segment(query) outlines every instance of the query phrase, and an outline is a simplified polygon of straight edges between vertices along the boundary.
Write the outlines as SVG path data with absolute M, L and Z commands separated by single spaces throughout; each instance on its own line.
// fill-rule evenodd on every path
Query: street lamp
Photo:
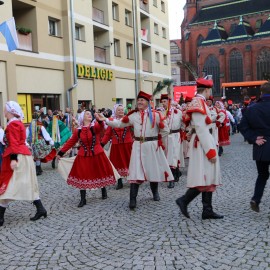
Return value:
M 3 5 L 4 3 L 4 2 L 0 0 L 0 5 Z

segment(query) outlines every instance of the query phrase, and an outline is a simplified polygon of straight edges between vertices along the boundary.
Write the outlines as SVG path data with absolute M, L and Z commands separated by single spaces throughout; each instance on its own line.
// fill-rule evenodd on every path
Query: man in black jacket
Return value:
M 251 209 L 257 212 L 260 211 L 259 207 L 266 183 L 269 177 L 270 153 L 270 81 L 261 86 L 261 98 L 253 105 L 247 108 L 247 109 L 243 115 L 240 125 L 240 131 L 247 141 L 251 144 L 253 144 L 253 158 L 256 162 L 258 176 L 256 181 L 254 194 L 250 203 Z

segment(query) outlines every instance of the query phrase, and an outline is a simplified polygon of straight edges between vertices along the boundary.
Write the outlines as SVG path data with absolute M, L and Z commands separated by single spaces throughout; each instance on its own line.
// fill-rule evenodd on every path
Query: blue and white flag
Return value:
M 19 46 L 19 44 L 16 29 L 14 17 L 12 17 L 12 18 L 0 24 L 0 31 L 3 35 L 5 37 L 9 52 L 10 51 L 16 50 Z

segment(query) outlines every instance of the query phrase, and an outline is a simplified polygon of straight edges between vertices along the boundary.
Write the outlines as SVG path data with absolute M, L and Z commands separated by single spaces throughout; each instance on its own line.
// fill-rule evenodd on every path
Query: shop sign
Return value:
M 113 77 L 113 71 L 107 69 L 101 68 L 79 64 L 77 64 L 77 77 L 79 78 L 96 79 L 112 81 Z

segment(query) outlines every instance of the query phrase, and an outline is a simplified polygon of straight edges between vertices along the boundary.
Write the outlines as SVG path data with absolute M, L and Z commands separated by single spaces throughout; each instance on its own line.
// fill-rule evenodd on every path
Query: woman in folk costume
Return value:
M 28 144 L 31 146 L 32 150 L 32 154 L 34 158 L 36 165 L 36 173 L 38 175 L 42 175 L 41 162 L 45 163 L 53 159 L 56 155 L 56 151 L 54 148 L 54 142 L 47 131 L 43 125 L 41 116 L 37 114 L 35 114 L 34 113 L 32 122 L 26 130 L 26 135 Z
M 35 167 L 31 153 L 26 144 L 26 133 L 24 125 L 21 120 L 23 119 L 23 113 L 19 104 L 13 101 L 8 101 L 5 106 L 4 113 L 8 121 L 4 136 L 5 148 L 3 156 L 2 170 L 0 176 L 0 226 L 2 226 L 4 222 L 4 213 L 10 201 L 17 200 L 21 200 L 32 201 L 36 207 L 37 211 L 34 217 L 29 219 L 33 221 L 40 219 L 43 215 L 44 218 L 47 217 L 47 212 L 43 206 L 39 197 L 39 192 L 36 174 L 35 173 Z
M 49 126 L 48 124 L 47 130 L 49 134 L 55 143 L 55 149 L 57 150 L 70 138 L 72 134 L 68 127 L 65 124 L 65 123 L 58 119 L 57 112 L 54 112 L 53 114 L 52 121 L 50 121 Z M 52 167 L 54 170 L 55 166 L 55 162 L 56 156 L 52 161 Z
M 168 126 L 170 130 L 170 134 L 168 136 L 164 137 L 163 141 L 165 148 L 165 154 L 166 156 L 175 181 L 179 181 L 179 169 L 180 163 L 183 159 L 180 154 L 181 152 L 181 139 L 180 134 L 182 119 L 182 111 L 176 108 L 175 102 L 171 102 L 171 105 L 169 109 L 169 94 L 162 94 L 160 100 L 162 105 L 165 110 L 165 115 Z M 170 181 L 167 188 L 174 188 L 174 181 Z
M 188 137 L 190 137 L 189 162 L 187 177 L 187 185 L 188 189 L 184 196 L 180 197 L 176 201 L 182 213 L 185 217 L 190 218 L 187 208 L 190 202 L 202 192 L 202 200 L 203 206 L 202 219 L 219 219 L 224 217 L 219 215 L 213 211 L 212 202 L 212 194 L 215 190 L 217 186 L 221 185 L 221 180 L 219 160 L 217 153 L 217 148 L 215 140 L 211 133 L 212 131 L 211 124 L 212 124 L 210 111 L 206 104 L 206 100 L 210 95 L 213 84 L 213 80 L 206 80 L 201 78 L 197 80 L 197 94 L 193 99 L 187 109 L 186 121 L 190 122 L 191 132 Z
M 122 128 L 130 126 L 133 126 L 134 130 L 134 141 L 132 148 L 131 158 L 129 168 L 129 174 L 127 178 L 130 184 L 130 199 L 129 208 L 132 209 L 136 208 L 136 201 L 139 185 L 146 181 L 149 181 L 154 201 L 159 201 L 160 197 L 158 191 L 158 183 L 161 182 L 174 181 L 174 179 L 162 147 L 162 137 L 166 136 L 170 133 L 167 125 L 160 113 L 152 110 L 150 104 L 151 95 L 144 92 L 140 91 L 137 98 L 137 109 L 130 112 L 120 120 L 118 119 L 106 119 L 105 117 L 99 118 L 105 120 L 108 126 Z
M 215 103 L 218 110 L 218 114 L 216 122 L 216 124 L 218 128 L 218 139 L 219 149 L 218 153 L 220 157 L 221 156 L 223 152 L 223 146 L 231 145 L 230 144 L 230 138 L 228 130 L 227 125 L 226 126 L 228 120 L 226 110 L 223 103 L 224 102 L 218 101 Z
M 100 133 L 104 128 L 104 121 L 99 121 L 98 114 L 95 120 L 92 121 L 92 113 L 88 110 L 83 112 L 82 112 L 79 119 L 80 127 L 75 130 L 71 138 L 63 146 L 58 153 L 58 158 L 62 157 L 64 154 L 78 142 L 80 143 L 80 147 L 67 179 L 67 184 L 79 189 L 80 189 L 81 200 L 78 207 L 83 207 L 86 203 L 86 190 L 101 188 L 102 194 L 102 199 L 107 199 L 107 195 L 106 186 L 113 185 L 117 182 L 116 181 L 113 168 L 100 143 Z M 60 167 L 61 163 L 57 166 Z
M 1 172 L 2 156 L 3 155 L 4 145 L 4 140 L 3 142 L 4 134 L 4 129 L 3 131 L 1 124 L 0 126 L 0 174 Z
M 133 137 L 131 127 L 117 128 L 113 128 L 109 126 L 106 131 L 102 139 L 101 145 L 103 146 L 107 144 L 111 139 L 112 143 L 110 151 L 110 157 L 109 155 L 110 160 L 121 177 L 127 177 L 129 173 L 129 166 L 132 147 L 133 141 Z M 122 104 L 116 104 L 113 109 L 113 113 L 112 117 L 116 119 L 121 119 L 124 115 L 124 108 Z M 120 189 L 124 187 L 123 186 L 122 178 L 119 178 L 116 189 Z

